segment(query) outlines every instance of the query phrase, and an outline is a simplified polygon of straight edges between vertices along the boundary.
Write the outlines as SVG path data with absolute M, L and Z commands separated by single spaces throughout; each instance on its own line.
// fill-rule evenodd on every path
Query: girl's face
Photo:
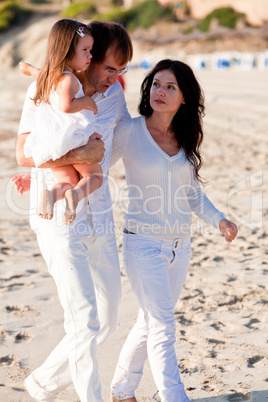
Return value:
M 166 112 L 174 114 L 177 112 L 181 105 L 184 101 L 184 97 L 182 92 L 179 87 L 175 76 L 172 71 L 168 70 L 161 70 L 155 74 L 152 84 L 150 92 L 150 105 L 154 111 L 161 112 Z
M 67 67 L 71 68 L 74 71 L 80 70 L 81 71 L 85 71 L 88 67 L 90 64 L 92 56 L 91 53 L 94 41 L 92 36 L 85 34 L 85 36 L 79 38 L 75 53 L 72 59 L 72 60 L 67 63 Z

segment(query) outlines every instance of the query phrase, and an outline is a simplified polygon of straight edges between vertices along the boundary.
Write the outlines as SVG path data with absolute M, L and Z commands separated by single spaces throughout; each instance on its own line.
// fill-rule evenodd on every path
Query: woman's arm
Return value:
M 206 195 L 198 182 L 195 178 L 193 183 L 188 193 L 188 201 L 191 209 L 197 216 L 221 231 L 221 233 L 225 236 L 225 240 L 228 242 L 234 241 L 238 231 L 236 224 L 226 219 L 225 215 L 216 208 Z

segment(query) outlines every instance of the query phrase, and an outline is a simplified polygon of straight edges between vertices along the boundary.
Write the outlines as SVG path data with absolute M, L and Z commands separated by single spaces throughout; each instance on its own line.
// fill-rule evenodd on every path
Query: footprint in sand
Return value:
M 242 302 L 243 298 L 235 296 L 234 297 L 230 297 L 230 299 L 229 300 L 225 302 L 219 303 L 218 304 L 219 307 L 226 306 L 228 306 L 233 305 L 237 303 Z
M 21 332 L 19 333 L 15 336 L 15 343 L 20 343 L 24 341 L 26 341 L 32 337 L 33 336 L 25 332 Z
M 235 276 L 230 276 L 227 280 L 227 282 L 233 282 L 237 280 L 237 277 Z
M 16 359 L 15 355 L 8 355 L 6 356 L 0 357 L 0 366 L 9 366 L 13 364 L 15 361 L 16 363 Z
M 188 319 L 183 315 L 177 315 L 181 313 L 177 312 L 176 311 L 175 316 L 176 318 L 181 325 L 185 325 L 189 326 L 189 325 L 193 324 L 193 321 L 189 319 Z
M 254 365 L 263 359 L 263 356 L 257 355 L 252 357 L 248 359 L 247 360 L 247 366 L 250 368 L 254 368 Z
M 0 283 L 5 283 L 11 281 L 15 279 L 19 279 L 25 276 L 26 275 L 12 275 L 11 277 L 7 278 L 2 278 L 0 279 Z M 0 286 L 0 290 L 3 289 L 3 290 L 7 290 L 9 286 L 2 286 L 1 288 Z M 14 285 L 9 285 L 12 286 Z
M 32 315 L 30 316 L 35 316 L 39 315 L 39 313 L 33 310 L 28 306 L 20 306 L 14 305 L 12 306 L 6 306 L 5 308 L 8 313 L 12 313 L 13 315 L 22 317 L 25 313 L 28 314 Z
M 250 329 L 256 329 L 256 327 L 252 325 L 255 324 L 260 323 L 261 321 L 257 319 L 253 318 L 255 319 L 251 319 L 248 324 L 245 324 L 246 327 Z
M 8 247 L 1 247 L 0 249 L 0 253 L 6 255 L 10 254 L 7 252 L 12 248 Z
M 8 292 L 20 289 L 22 287 L 24 287 L 32 285 L 32 283 L 16 283 L 6 286 L 0 286 L 0 292 Z
M 220 256 L 215 256 L 213 259 L 213 261 L 218 262 L 222 262 L 224 259 L 224 257 Z
M 1 328 L 0 331 L 0 345 L 4 340 L 4 338 L 8 335 L 7 331 L 3 328 Z
M 212 338 L 208 338 L 210 339 L 207 339 L 207 342 L 211 344 L 219 345 L 219 344 L 223 345 L 227 342 L 224 341 Z
M 2 279 L 1 281 L 4 282 L 10 281 L 14 279 L 18 279 L 26 276 L 22 274 L 20 275 L 12 275 L 11 277 Z
M 31 269 L 30 270 L 26 270 L 27 273 L 32 274 L 36 274 L 40 272 L 39 270 Z M 34 253 L 33 256 L 35 256 L 38 254 L 35 255 Z
M 218 331 L 222 331 L 222 327 L 226 327 L 225 326 L 222 322 L 217 322 L 210 325 L 210 326 L 217 330 Z
M 7 306 L 5 307 L 7 312 L 14 312 L 19 311 L 21 312 L 30 311 L 30 308 L 27 306 L 23 307 L 19 306 Z
M 250 393 L 244 394 L 235 392 L 234 394 L 230 395 L 227 396 L 227 400 L 231 402 L 239 402 L 252 401 L 252 394 Z

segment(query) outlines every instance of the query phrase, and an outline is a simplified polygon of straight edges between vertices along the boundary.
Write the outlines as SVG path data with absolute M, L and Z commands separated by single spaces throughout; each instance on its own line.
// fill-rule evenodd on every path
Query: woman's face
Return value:
M 175 75 L 169 70 L 161 70 L 155 74 L 152 84 L 150 92 L 150 105 L 154 111 L 163 112 L 168 112 L 174 114 L 177 112 L 181 105 L 184 101 L 184 97 L 182 92 L 179 87 Z

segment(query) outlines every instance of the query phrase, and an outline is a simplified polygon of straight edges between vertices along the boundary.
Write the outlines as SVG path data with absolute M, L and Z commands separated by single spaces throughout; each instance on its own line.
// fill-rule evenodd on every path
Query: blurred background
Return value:
M 38 65 L 42 63 L 46 47 L 47 36 L 53 23 L 60 18 L 72 18 L 88 23 L 91 19 L 96 19 L 121 22 L 128 30 L 133 40 L 135 52 L 131 67 L 137 67 L 148 68 L 161 58 L 166 57 L 177 58 L 189 63 L 194 69 L 241 69 L 245 70 L 254 69 L 268 69 L 268 0 L 127 0 L 92 0 L 88 1 L 70 0 L 5 0 L 0 2 L 0 71 L 8 70 L 17 66 L 20 60 L 24 60 Z

